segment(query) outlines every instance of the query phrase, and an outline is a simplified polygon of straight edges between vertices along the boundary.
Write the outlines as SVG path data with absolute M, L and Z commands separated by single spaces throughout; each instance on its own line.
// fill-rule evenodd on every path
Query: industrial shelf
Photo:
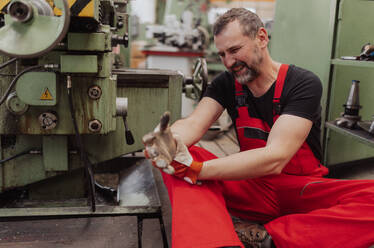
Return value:
M 354 60 L 336 59 L 332 59 L 331 62 L 331 64 L 336 65 L 346 66 L 361 67 L 374 68 L 374 61 L 362 61 Z
M 335 131 L 344 135 L 348 136 L 357 140 L 362 143 L 363 143 L 372 147 L 374 147 L 374 136 L 363 130 L 357 129 L 351 129 L 340 127 L 334 124 L 334 121 L 330 121 L 325 123 L 325 127 Z

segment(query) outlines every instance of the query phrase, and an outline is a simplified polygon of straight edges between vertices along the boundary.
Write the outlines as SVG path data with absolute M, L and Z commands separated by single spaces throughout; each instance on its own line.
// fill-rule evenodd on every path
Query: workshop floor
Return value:
M 42 220 L 34 220 L 14 222 L 0 222 L 0 247 L 13 248 L 45 248 L 49 247 L 60 248 L 70 248 L 74 247 L 85 248 L 137 248 L 137 226 L 136 217 L 124 217 L 107 217 Z M 219 134 L 215 139 L 202 141 L 197 144 L 200 146 L 209 150 L 220 157 L 239 151 L 233 131 L 231 131 Z M 374 179 L 374 163 L 361 163 L 363 164 L 349 165 L 341 167 L 331 168 L 331 173 L 335 178 L 358 179 Z M 143 240 L 143 248 L 159 248 L 163 247 L 159 224 L 157 219 L 144 219 Z M 158 171 L 154 169 L 155 178 L 158 186 L 163 209 L 164 220 L 169 243 L 170 245 L 171 227 L 171 210 L 166 190 L 163 185 L 162 180 Z

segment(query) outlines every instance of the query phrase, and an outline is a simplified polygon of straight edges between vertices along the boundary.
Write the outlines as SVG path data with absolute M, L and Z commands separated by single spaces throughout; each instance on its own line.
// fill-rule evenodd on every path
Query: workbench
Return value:
M 142 247 L 142 241 L 162 238 L 157 247 L 167 247 L 167 238 L 162 216 L 161 203 L 152 168 L 150 161 L 143 158 L 130 158 L 124 157 L 111 162 L 123 167 L 119 174 L 119 181 L 117 191 L 119 202 L 111 205 L 103 204 L 101 199 L 96 199 L 96 212 L 91 212 L 90 207 L 82 203 L 74 207 L 63 206 L 59 207 L 32 207 L 28 202 L 27 207 L 1 208 L 0 211 L 3 216 L 8 212 L 12 213 L 11 217 L 0 217 L 0 247 L 14 248 L 19 247 L 81 247 L 106 247 L 110 248 L 121 247 Z M 142 236 L 144 219 L 153 219 L 158 222 L 151 234 L 147 233 Z M 129 166 L 129 160 L 136 161 Z M 105 165 L 106 169 L 112 165 Z M 30 216 L 25 216 L 26 212 Z M 75 201 L 79 203 L 79 199 Z

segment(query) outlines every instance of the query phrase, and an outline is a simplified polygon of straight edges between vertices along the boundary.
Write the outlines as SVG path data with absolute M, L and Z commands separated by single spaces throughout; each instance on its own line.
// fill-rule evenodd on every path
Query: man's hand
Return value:
M 176 140 L 174 138 L 168 125 L 170 117 L 170 112 L 165 112 L 161 118 L 160 124 L 154 129 L 154 131 L 147 134 L 143 136 L 143 144 L 145 145 L 145 149 L 144 153 L 147 158 L 152 159 L 152 163 L 159 168 L 173 170 L 169 166 L 176 154 L 177 146 Z
M 145 146 L 145 150 L 144 153 L 147 158 L 151 159 L 153 165 L 160 169 L 162 169 L 165 173 L 177 176 L 192 184 L 196 184 L 198 175 L 200 173 L 202 166 L 202 162 L 194 161 L 186 146 L 184 144 L 181 138 L 177 135 L 173 135 L 168 124 L 170 117 L 170 115 L 167 111 L 162 117 L 159 125 L 155 129 L 154 131 L 143 136 L 143 142 Z

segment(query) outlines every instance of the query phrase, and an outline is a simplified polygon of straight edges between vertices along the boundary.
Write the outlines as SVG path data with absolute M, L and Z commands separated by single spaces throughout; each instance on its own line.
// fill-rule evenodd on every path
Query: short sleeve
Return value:
M 231 75 L 227 72 L 223 72 L 218 75 L 218 76 L 214 78 L 210 84 L 208 86 L 206 91 L 204 95 L 204 97 L 209 97 L 215 100 L 223 106 L 224 108 L 229 109 L 233 107 L 234 99 L 234 93 L 235 89 L 234 85 L 234 81 Z
M 297 72 L 293 74 L 292 78 L 285 80 L 290 80 L 289 88 L 283 92 L 286 95 L 281 97 L 284 99 L 283 108 L 282 114 L 289 114 L 294 115 L 308 119 L 314 122 L 320 118 L 320 110 L 321 106 L 320 104 L 322 93 L 322 85 L 320 79 L 313 73 L 309 71 L 297 68 Z

